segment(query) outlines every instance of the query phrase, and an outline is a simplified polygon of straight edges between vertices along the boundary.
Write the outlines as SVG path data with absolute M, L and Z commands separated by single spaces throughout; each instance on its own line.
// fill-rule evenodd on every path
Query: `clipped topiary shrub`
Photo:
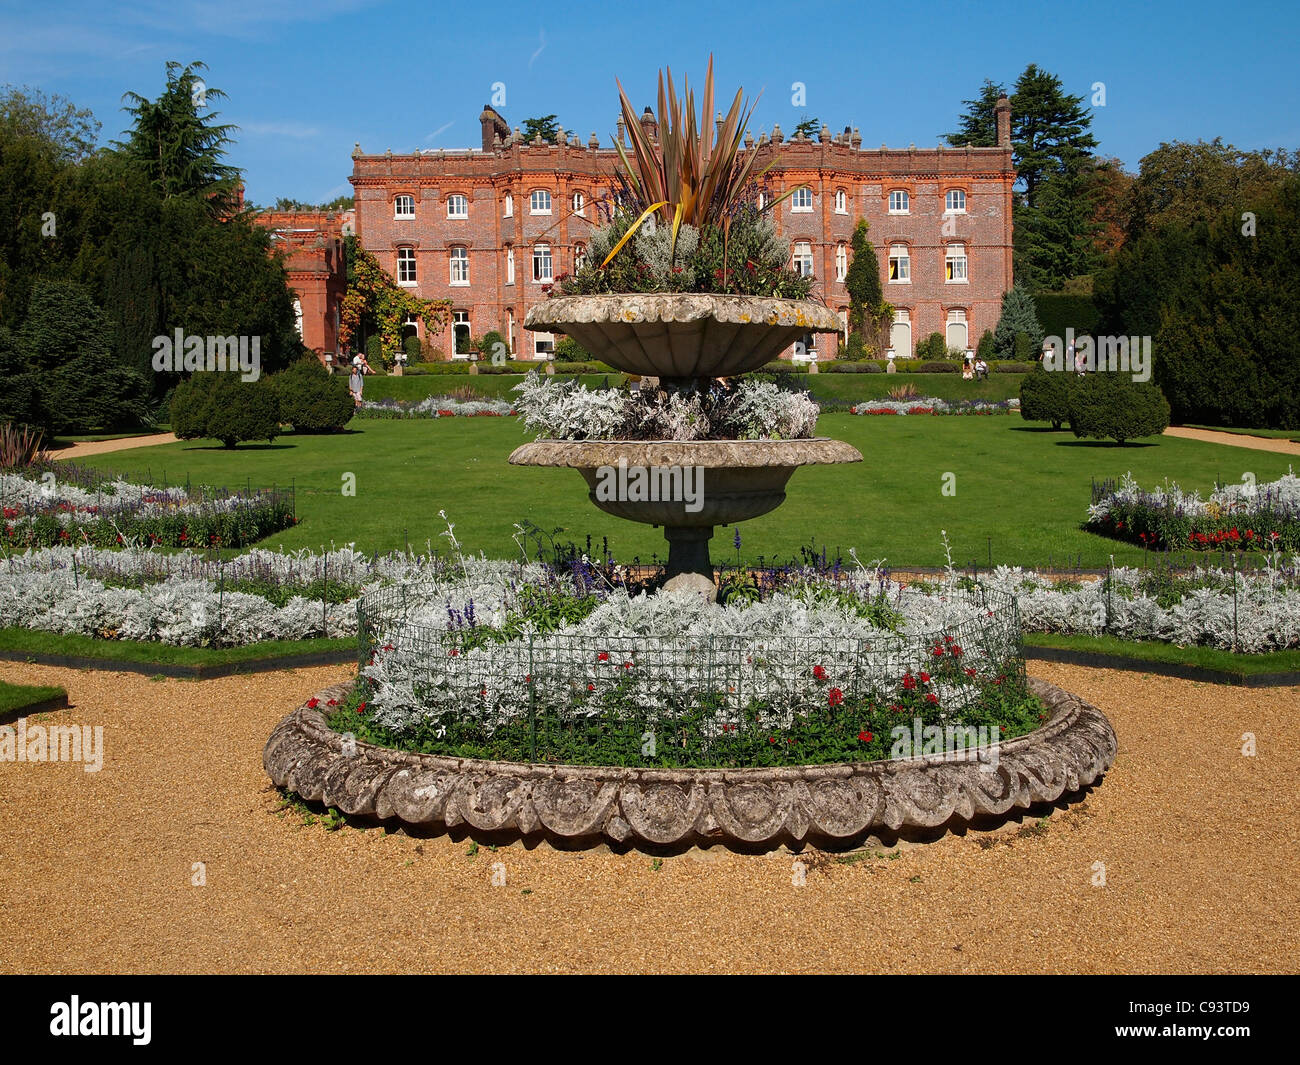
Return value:
M 1048 371 L 1040 365 L 1026 375 L 1020 386 L 1020 413 L 1026 421 L 1048 421 L 1054 430 L 1059 430 L 1070 419 L 1069 398 L 1071 387 L 1076 378 L 1073 373 L 1058 371 Z
M 355 412 L 355 404 L 348 390 L 347 380 L 342 376 L 331 376 L 315 358 L 299 360 L 287 370 L 269 378 L 279 401 L 279 419 L 292 424 L 294 431 L 300 433 L 318 433 L 337 432 L 345 426 Z
M 977 356 L 991 365 L 995 362 L 996 356 L 993 332 L 986 329 L 980 338 L 977 348 Z
M 1105 372 L 1089 374 L 1077 379 L 1069 391 L 1068 403 L 1070 427 L 1075 436 L 1102 439 L 1112 439 L 1121 445 L 1131 440 L 1160 434 L 1169 426 L 1170 406 L 1159 388 L 1150 382 L 1135 382 L 1126 374 Z
M 213 438 L 221 441 L 224 447 L 233 449 L 238 442 L 249 440 L 273 440 L 279 431 L 279 400 L 269 378 L 248 382 L 241 381 L 235 373 L 196 373 L 176 388 L 171 405 L 172 430 L 181 439 Z

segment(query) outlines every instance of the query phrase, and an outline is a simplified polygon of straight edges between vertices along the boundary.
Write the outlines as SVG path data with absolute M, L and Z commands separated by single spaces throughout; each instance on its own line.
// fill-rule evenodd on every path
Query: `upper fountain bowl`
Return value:
M 819 303 L 803 300 L 706 293 L 621 293 L 556 297 L 536 304 L 528 312 L 524 323 L 529 330 L 565 333 L 602 362 L 626 373 L 677 378 L 729 376 L 752 371 L 776 359 L 783 350 L 810 332 L 838 332 L 843 326 L 837 314 Z

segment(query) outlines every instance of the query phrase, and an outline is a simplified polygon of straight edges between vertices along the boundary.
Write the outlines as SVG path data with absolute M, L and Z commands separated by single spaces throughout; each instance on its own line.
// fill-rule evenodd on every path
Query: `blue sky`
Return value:
M 653 102 L 659 67 L 701 78 L 712 50 L 719 91 L 763 92 L 754 117 L 759 129 L 778 121 L 788 133 L 803 115 L 816 116 L 835 130 L 856 124 L 867 146 L 934 145 L 987 76 L 1010 85 L 1030 61 L 1060 76 L 1069 91 L 1092 98 L 1094 82 L 1105 83 L 1106 104 L 1093 110 L 1101 150 L 1135 169 L 1141 156 L 1166 140 L 1222 137 L 1241 148 L 1300 147 L 1300 7 L 1291 0 L 1219 2 L 928 2 L 923 4 L 654 2 L 645 4 L 428 3 L 417 0 L 108 0 L 3 0 L 0 4 L 0 83 L 27 84 L 63 94 L 96 112 L 106 141 L 122 131 L 121 93 L 129 89 L 155 97 L 164 83 L 164 61 L 201 59 L 209 65 L 208 83 L 230 95 L 220 106 L 222 119 L 241 126 L 229 160 L 245 171 L 248 198 L 262 204 L 283 195 L 315 202 L 348 193 L 353 143 L 373 152 L 479 145 L 478 114 L 497 81 L 505 84 L 504 115 L 511 124 L 550 112 L 585 141 L 594 129 L 608 147 L 617 114 L 616 76 L 622 79 L 637 110 Z M 806 105 L 791 103 L 794 82 L 806 85 Z

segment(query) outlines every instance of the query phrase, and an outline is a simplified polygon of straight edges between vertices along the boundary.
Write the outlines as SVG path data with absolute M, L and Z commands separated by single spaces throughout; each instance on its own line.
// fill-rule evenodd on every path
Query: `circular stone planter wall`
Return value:
M 321 712 L 302 706 L 276 725 L 264 750 L 264 765 L 273 783 L 350 815 L 399 820 L 410 826 L 454 828 L 463 825 L 482 832 L 514 832 L 568 841 L 630 843 L 665 846 L 720 842 L 749 847 L 812 840 L 852 840 L 875 830 L 927 829 L 1003 815 L 1079 791 L 1108 770 L 1118 750 L 1114 731 L 1099 709 L 1050 684 L 1031 677 L 1030 686 L 1049 708 L 1049 719 L 1033 733 L 1002 743 L 996 767 L 946 760 L 941 756 L 910 760 L 747 769 L 649 769 L 508 763 L 417 754 L 351 741 L 329 729 Z M 317 693 L 321 703 L 344 695 L 346 684 Z

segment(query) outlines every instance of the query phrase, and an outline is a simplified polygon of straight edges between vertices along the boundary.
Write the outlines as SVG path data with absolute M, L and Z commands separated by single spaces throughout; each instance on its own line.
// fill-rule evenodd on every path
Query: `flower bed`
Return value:
M 860 415 L 986 415 L 1009 414 L 1019 409 L 1019 400 L 1015 398 L 994 402 L 979 400 L 948 401 L 929 397 L 920 397 L 904 400 L 871 400 L 849 407 L 849 413 Z
M 1026 690 L 1015 601 L 999 592 L 946 590 L 934 595 L 883 588 L 867 600 L 849 592 L 809 584 L 758 603 L 721 607 L 690 595 L 630 596 L 616 589 L 578 620 L 556 627 L 528 624 L 515 628 L 463 624 L 439 586 L 385 589 L 364 597 L 361 606 L 362 679 L 351 698 L 330 709 L 333 727 L 383 745 L 458 756 L 571 764 L 664 766 L 808 764 L 890 758 L 900 730 L 937 726 L 1003 740 L 1036 728 L 1045 710 Z
M 1300 551 L 1300 478 L 1290 472 L 1274 482 L 1263 484 L 1235 484 L 1219 487 L 1205 500 L 1197 492 L 1185 493 L 1175 484 L 1145 492 L 1128 473 L 1117 487 L 1109 482 L 1095 487 L 1085 527 L 1094 532 L 1159 549 L 1176 548 Z
M 1293 557 L 1289 563 L 1266 567 L 1255 573 L 1203 567 L 1179 576 L 1162 569 L 1116 568 L 1104 579 L 1084 582 L 1052 581 L 1032 571 L 1002 566 L 981 578 L 987 587 L 1015 596 L 1026 631 L 1108 635 L 1131 640 L 1156 640 L 1184 646 L 1202 646 L 1253 653 L 1300 648 L 1300 557 Z
M 67 464 L 27 467 L 22 473 L 0 472 L 0 509 L 3 515 L 3 545 L 10 550 L 82 543 L 103 547 L 135 541 L 166 547 L 242 547 L 295 523 L 293 493 L 279 490 L 229 491 L 225 489 L 145 486 L 105 477 L 97 472 Z
M 501 400 L 464 400 L 452 397 L 432 396 L 418 402 L 412 403 L 387 399 L 380 401 L 364 401 L 354 416 L 364 419 L 387 419 L 391 420 L 451 417 L 495 417 L 512 416 L 517 413 L 512 404 Z
M 583 559 L 564 567 L 401 553 L 363 554 L 347 546 L 324 554 L 256 549 L 223 561 L 188 552 L 57 547 L 13 554 L 0 561 L 0 625 L 108 638 L 121 637 L 192 646 L 235 646 L 259 640 L 354 635 L 357 597 L 384 586 L 408 583 L 438 586 L 449 634 L 474 647 L 581 621 L 608 598 L 612 587 L 636 589 L 636 575 L 611 564 L 596 570 Z M 1300 648 L 1300 557 L 1275 561 L 1252 572 L 1202 567 L 1181 576 L 1164 569 L 1115 569 L 1108 581 L 1064 581 L 1019 568 L 1001 567 L 980 577 L 986 587 L 1015 597 L 1026 631 L 1101 634 L 1255 653 Z M 880 593 L 896 594 L 899 587 L 881 572 L 867 580 L 834 562 L 771 568 L 757 581 L 727 579 L 728 601 L 768 600 L 780 592 L 854 611 L 864 609 L 882 626 L 893 616 Z M 913 585 L 918 592 L 939 593 L 943 580 L 930 587 Z

